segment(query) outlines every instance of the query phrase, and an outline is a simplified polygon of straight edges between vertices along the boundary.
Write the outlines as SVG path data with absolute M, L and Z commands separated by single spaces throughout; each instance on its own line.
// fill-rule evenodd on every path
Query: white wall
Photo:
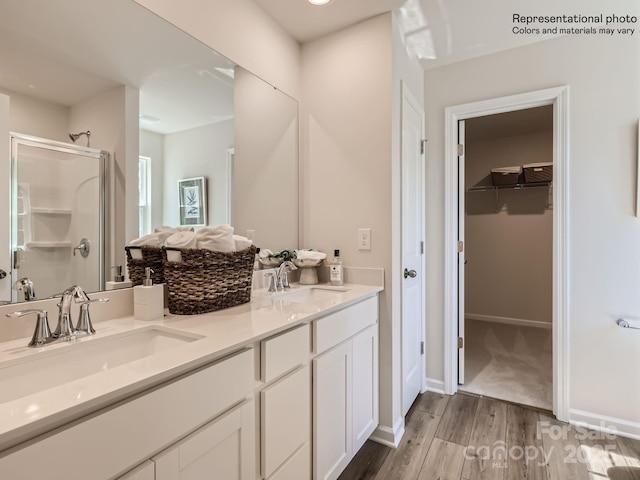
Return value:
M 129 240 L 137 237 L 138 229 L 138 184 L 137 180 L 138 168 L 137 164 L 139 139 L 138 111 L 139 107 L 139 92 L 129 87 L 121 86 L 72 107 L 69 124 L 69 131 L 75 132 L 91 130 L 91 147 L 110 152 L 110 215 L 111 222 L 109 234 L 111 238 L 108 244 L 111 248 L 106 254 L 106 266 L 126 265 L 124 248 L 115 250 L 115 245 L 126 245 Z M 137 161 L 126 161 L 133 158 Z
M 179 211 L 178 180 L 204 176 L 207 180 L 208 199 L 207 206 L 207 224 L 212 225 L 223 223 L 227 223 L 228 204 L 227 199 L 227 181 L 226 174 L 227 150 L 234 146 L 234 124 L 233 119 L 164 136 L 164 155 L 163 216 L 163 225 L 176 226 L 180 224 Z
M 625 315 L 640 316 L 640 220 L 635 218 L 637 121 L 640 116 L 640 45 L 636 38 L 575 36 L 560 38 L 428 71 L 425 75 L 425 90 L 428 142 L 427 163 L 427 252 L 428 256 L 427 307 L 428 377 L 443 380 L 444 250 L 444 130 L 443 115 L 444 107 L 566 84 L 570 86 L 570 155 L 568 167 L 569 191 L 568 249 L 569 277 L 569 406 L 572 419 L 581 411 L 622 420 L 629 430 L 640 435 L 640 384 L 637 380 L 640 351 L 637 332 L 621 329 L 613 323 L 617 317 Z
M 300 49 L 298 43 L 282 30 L 280 26 L 257 5 L 251 0 L 194 0 L 178 2 L 171 0 L 135 0 L 140 4 L 154 12 L 214 49 L 234 62 L 295 98 L 300 98 Z
M 4 93 L 10 97 L 10 131 L 69 143 L 69 120 L 70 110 L 68 107 L 49 102 L 8 90 L 4 90 L 0 89 L 0 93 Z
M 298 102 L 279 91 L 244 69 L 237 66 L 235 75 L 234 94 L 235 157 L 233 169 L 233 224 L 237 234 L 247 235 L 247 230 L 254 230 L 254 242 L 256 246 L 276 251 L 299 248 L 299 210 L 298 206 L 299 190 L 298 186 L 299 174 L 298 156 L 299 142 Z
M 471 191 L 466 194 L 465 245 L 465 315 L 471 319 L 475 316 L 507 318 L 516 321 L 523 320 L 550 324 L 552 319 L 552 251 L 553 211 L 547 207 L 549 188 L 503 189 L 497 191 Z M 479 184 L 483 185 L 492 168 L 538 162 L 549 162 L 553 160 L 553 135 L 551 131 L 465 141 L 465 165 L 466 189 Z M 468 136 L 475 123 L 468 120 L 466 130 Z

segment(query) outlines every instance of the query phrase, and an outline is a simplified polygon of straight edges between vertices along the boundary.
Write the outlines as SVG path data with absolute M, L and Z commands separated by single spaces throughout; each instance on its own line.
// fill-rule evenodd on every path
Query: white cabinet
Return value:
M 126 472 L 138 480 L 130 470 L 213 419 L 220 417 L 232 408 L 253 397 L 253 376 L 254 355 L 252 350 L 244 350 L 155 388 L 97 412 L 69 425 L 65 425 L 14 450 L 0 459 L 0 479 L 25 480 L 50 478 L 53 464 L 57 477 L 67 480 L 76 480 L 117 478 Z M 246 434 L 252 436 L 248 443 L 252 454 L 243 454 L 242 461 L 246 461 L 250 470 L 255 472 L 255 428 L 253 422 Z M 74 453 L 72 462 L 60 462 L 70 451 Z M 255 412 L 253 406 L 246 414 L 254 418 Z
M 350 406 L 352 401 L 352 351 L 351 341 L 343 343 L 313 360 L 314 399 L 314 479 L 319 480 L 335 479 L 347 465 L 351 459 L 353 452 L 351 439 L 352 435 L 352 410 Z
M 260 392 L 260 411 L 261 423 L 260 427 L 261 477 L 268 480 L 309 480 L 311 476 L 311 458 L 310 454 L 311 434 L 311 379 L 309 363 L 310 345 L 310 325 L 302 325 L 261 342 L 261 378 L 267 384 Z
M 262 442 L 262 473 L 265 478 L 270 478 L 283 463 L 299 449 L 310 444 L 311 417 L 310 370 L 309 365 L 304 365 L 281 380 L 266 388 L 261 392 L 262 408 Z M 310 479 L 310 457 L 307 456 L 306 465 L 301 462 L 300 466 L 302 470 L 294 477 L 298 480 Z
M 254 407 L 252 399 L 212 421 L 165 451 L 153 458 L 155 465 L 155 480 L 197 480 L 209 478 L 218 478 L 228 480 L 253 480 L 255 471 L 254 464 L 255 451 L 254 446 Z
M 353 448 L 354 454 L 360 449 L 378 426 L 379 411 L 378 402 L 379 397 L 378 392 L 378 327 L 375 325 L 368 328 L 353 338 L 352 350 L 353 354 L 352 366 L 353 370 L 353 423 Z
M 319 354 L 313 361 L 313 401 L 314 407 L 313 430 L 313 458 L 314 480 L 335 480 L 378 425 L 378 351 L 377 298 L 373 298 L 314 322 L 314 345 Z

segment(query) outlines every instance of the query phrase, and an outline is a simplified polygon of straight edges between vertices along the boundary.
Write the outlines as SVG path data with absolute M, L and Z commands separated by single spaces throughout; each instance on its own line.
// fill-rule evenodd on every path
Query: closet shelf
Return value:
M 491 185 L 470 187 L 465 191 L 470 192 L 490 191 L 511 189 L 513 190 L 535 188 L 548 187 L 552 185 L 552 182 L 541 182 L 539 183 L 527 183 L 507 185 L 503 185 L 495 186 Z

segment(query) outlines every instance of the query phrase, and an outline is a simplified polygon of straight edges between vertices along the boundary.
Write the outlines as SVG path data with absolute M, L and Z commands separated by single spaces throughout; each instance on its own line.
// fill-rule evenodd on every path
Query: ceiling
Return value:
M 531 14 L 552 13 L 558 9 L 558 3 L 570 12 L 573 4 L 579 13 L 585 12 L 585 0 L 540 0 L 533 2 L 526 0 L 334 0 L 323 6 L 310 5 L 306 0 L 253 0 L 287 32 L 300 43 L 304 43 L 363 20 L 385 12 L 394 11 L 404 32 L 406 45 L 421 52 L 420 61 L 424 68 L 431 68 L 520 46 L 551 38 L 551 36 L 517 35 L 512 32 L 512 14 L 518 12 Z M 614 0 L 630 2 L 634 0 Z
M 68 106 L 75 105 L 121 85 L 127 85 L 140 90 L 140 113 L 158 121 L 143 124 L 143 128 L 160 133 L 168 133 L 197 127 L 233 117 L 233 79 L 224 74 L 235 66 L 230 61 L 131 0 L 0 0 L 0 88 Z

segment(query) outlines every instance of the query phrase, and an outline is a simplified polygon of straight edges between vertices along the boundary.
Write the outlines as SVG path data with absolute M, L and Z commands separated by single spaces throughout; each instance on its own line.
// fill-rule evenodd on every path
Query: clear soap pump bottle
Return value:
M 330 262 L 330 281 L 331 285 L 343 285 L 344 281 L 343 274 L 343 268 L 342 261 L 340 257 L 340 252 L 337 248 L 334 252 L 334 256 Z

